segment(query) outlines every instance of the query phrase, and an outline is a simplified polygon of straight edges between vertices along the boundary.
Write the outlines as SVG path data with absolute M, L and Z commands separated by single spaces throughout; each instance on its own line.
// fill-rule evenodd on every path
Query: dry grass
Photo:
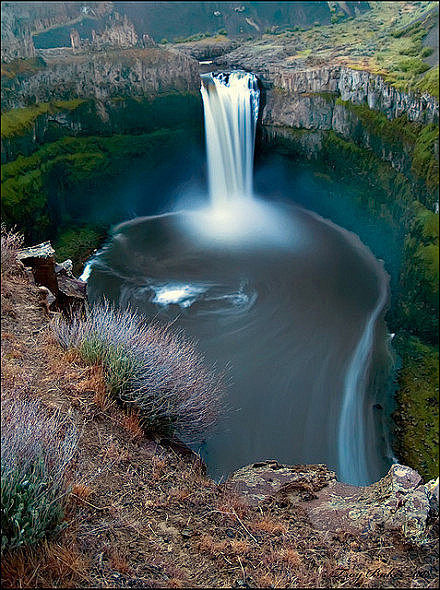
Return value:
M 69 540 L 64 545 L 46 541 L 36 548 L 19 549 L 2 557 L 2 588 L 40 588 L 59 587 L 60 583 L 65 588 L 73 588 L 78 587 L 78 582 L 82 583 L 91 581 L 88 573 L 90 569 L 90 561 L 79 550 L 76 544 Z
M 130 433 L 131 437 L 135 440 L 140 440 L 144 436 L 144 432 L 141 424 L 141 420 L 139 411 L 133 410 L 128 410 L 127 415 L 122 417 L 121 422 L 122 426 Z
M 3 278 L 10 274 L 17 273 L 20 267 L 17 261 L 17 255 L 18 251 L 23 245 L 23 236 L 12 229 L 7 231 L 5 224 L 1 223 L 1 274 Z
M 213 426 L 224 407 L 224 393 L 223 376 L 207 368 L 203 357 L 196 349 L 194 343 L 187 339 L 182 332 L 171 331 L 170 327 L 151 323 L 147 325 L 137 313 L 128 309 L 116 309 L 106 302 L 90 309 L 86 317 L 75 317 L 70 321 L 58 316 L 54 320 L 52 328 L 59 342 L 64 348 L 78 351 L 82 359 L 92 365 L 102 365 L 107 389 L 113 398 L 118 399 L 127 407 L 136 410 L 142 421 L 142 426 L 151 432 L 172 436 L 177 435 L 187 442 L 200 441 Z
M 288 529 L 286 525 L 275 521 L 267 516 L 259 519 L 253 523 L 252 530 L 257 533 L 262 532 L 277 536 L 282 535 L 287 535 Z
M 127 557 L 121 551 L 121 550 L 115 547 L 112 547 L 109 552 L 110 565 L 112 569 L 124 574 L 128 573 L 130 569 L 129 564 Z
M 292 568 L 298 568 L 302 564 L 302 560 L 298 552 L 291 548 L 286 548 L 281 550 L 280 555 L 282 561 Z
M 81 500 L 87 500 L 92 493 L 92 489 L 88 486 L 82 483 L 77 483 L 72 485 L 71 494 L 75 497 Z

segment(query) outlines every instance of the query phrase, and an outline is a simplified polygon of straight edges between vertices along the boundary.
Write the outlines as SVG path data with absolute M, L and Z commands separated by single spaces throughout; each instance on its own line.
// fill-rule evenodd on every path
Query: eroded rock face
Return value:
M 335 99 L 340 98 L 354 104 L 365 104 L 366 99 L 371 107 L 380 111 L 391 119 L 406 113 L 411 120 L 426 123 L 438 121 L 438 105 L 432 97 L 414 97 L 400 93 L 378 81 L 375 90 L 367 72 L 354 72 L 354 78 L 349 78 L 346 71 L 340 76 L 335 76 L 335 69 L 323 69 L 307 72 L 299 72 L 297 77 L 293 76 L 283 79 L 284 87 L 266 91 L 266 102 L 261 118 L 264 129 L 273 137 L 279 136 L 289 138 L 287 129 L 309 131 L 314 137 L 312 141 L 298 135 L 293 139 L 300 149 L 304 143 L 303 155 L 307 157 L 318 157 L 325 132 L 333 131 L 342 137 L 372 151 L 383 160 L 389 162 L 394 169 L 410 178 L 414 154 L 414 147 L 403 139 L 399 141 L 390 141 L 365 126 L 357 113 Z M 318 77 L 321 71 L 323 78 Z
M 73 265 L 71 259 L 59 264 L 55 262 L 55 251 L 49 242 L 44 242 L 35 246 L 21 249 L 17 254 L 17 258 L 29 272 L 33 281 L 40 289 L 42 300 L 48 311 L 62 311 L 68 313 L 84 309 L 86 301 L 86 290 L 87 284 L 73 276 L 72 271 Z
M 246 503 L 255 506 L 271 499 L 282 500 L 291 504 L 302 506 L 314 527 L 322 532 L 343 530 L 355 534 L 367 534 L 385 529 L 400 531 L 407 540 L 416 544 L 426 543 L 426 529 L 428 516 L 435 508 L 435 486 L 432 481 L 424 485 L 419 474 L 411 468 L 397 464 L 393 465 L 386 476 L 370 486 L 358 487 L 337 481 L 335 474 L 324 465 L 305 465 L 293 466 L 281 465 L 273 460 L 244 467 L 233 474 L 226 483 L 226 487 L 239 494 Z
M 172 92 L 199 92 L 200 82 L 197 62 L 181 53 L 155 48 L 115 50 L 105 52 L 73 54 L 71 50 L 48 51 L 44 57 L 47 67 L 24 77 L 18 77 L 2 82 L 2 109 L 8 109 L 24 107 L 34 103 L 44 103 L 55 100 L 92 99 L 103 101 L 126 96 L 135 97 L 153 96 L 161 93 Z
M 401 92 L 389 85 L 379 76 L 373 75 L 366 71 L 353 70 L 345 67 L 338 67 L 326 66 L 291 71 L 281 70 L 273 73 L 273 83 L 276 88 L 286 91 L 288 95 L 314 93 L 335 93 L 344 101 L 350 101 L 356 104 L 368 104 L 369 108 L 381 111 L 390 119 L 406 114 L 409 120 L 424 123 L 438 122 L 439 111 L 437 101 L 429 95 L 420 96 L 410 93 Z

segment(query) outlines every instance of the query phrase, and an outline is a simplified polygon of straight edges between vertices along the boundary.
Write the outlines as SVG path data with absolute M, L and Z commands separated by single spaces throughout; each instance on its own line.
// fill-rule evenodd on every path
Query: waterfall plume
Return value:
M 242 198 L 252 198 L 253 167 L 255 136 L 259 105 L 259 91 L 256 77 L 252 74 L 241 71 L 236 71 L 229 73 L 207 74 L 202 76 L 201 92 L 203 100 L 204 110 L 210 198 L 214 207 L 222 206 Z
M 204 209 L 194 211 L 184 217 L 184 222 L 188 227 L 189 231 L 205 242 L 207 247 L 214 247 L 226 243 L 240 245 L 245 243 L 265 247 L 271 244 L 290 247 L 298 242 L 300 231 L 292 231 L 292 222 L 286 222 L 285 216 L 270 204 L 254 196 L 253 189 L 253 171 L 256 128 L 258 118 L 260 93 L 256 76 L 251 73 L 239 70 L 226 73 L 208 73 L 201 76 L 201 93 L 203 102 L 205 125 L 206 149 L 210 206 Z

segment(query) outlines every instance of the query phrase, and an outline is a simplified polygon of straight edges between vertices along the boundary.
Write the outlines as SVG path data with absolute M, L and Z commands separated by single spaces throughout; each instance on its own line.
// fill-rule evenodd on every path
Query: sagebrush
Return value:
M 76 450 L 77 442 L 77 432 L 74 426 L 58 413 L 49 414 L 38 401 L 26 399 L 2 399 L 1 408 L 1 518 L 2 536 L 1 551 L 34 544 L 47 535 L 55 534 L 61 529 L 68 489 L 67 474 Z
M 8 274 L 17 270 L 18 269 L 17 256 L 18 251 L 23 245 L 23 236 L 13 229 L 8 230 L 3 222 L 1 225 L 1 275 Z
M 63 347 L 76 349 L 83 360 L 91 364 L 102 363 L 105 379 L 110 394 L 132 409 L 138 411 L 143 427 L 150 431 L 167 435 L 177 434 L 188 443 L 202 440 L 207 430 L 213 426 L 224 405 L 224 375 L 206 365 L 203 357 L 197 350 L 194 343 L 181 332 L 176 331 L 167 326 L 147 322 L 132 309 L 117 309 L 105 301 L 90 308 L 85 316 L 75 317 L 70 321 L 60 317 L 53 322 L 53 328 L 56 336 Z

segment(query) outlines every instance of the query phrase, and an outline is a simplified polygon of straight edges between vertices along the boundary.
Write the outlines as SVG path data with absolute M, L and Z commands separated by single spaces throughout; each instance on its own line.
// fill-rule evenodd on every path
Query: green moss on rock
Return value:
M 73 111 L 86 101 L 79 99 L 74 99 L 67 101 L 56 101 L 49 103 L 41 103 L 37 105 L 23 108 L 14 109 L 6 112 L 1 115 L 1 135 L 2 139 L 6 139 L 22 135 L 32 127 L 38 117 L 44 114 L 53 113 L 60 111 Z
M 400 372 L 398 381 L 399 387 L 397 398 L 399 405 L 399 411 L 395 418 L 399 428 L 398 445 L 398 451 L 402 461 L 416 469 L 423 476 L 426 481 L 438 477 L 439 467 L 439 436 L 438 432 L 439 410 L 439 353 L 438 348 L 424 344 L 417 338 L 404 335 L 394 344 L 402 358 L 403 367 Z
M 93 252 L 93 251 L 99 247 L 106 234 L 105 228 L 96 227 L 96 226 L 85 225 L 80 227 L 61 229 L 58 237 L 55 243 L 56 256 L 58 261 L 63 261 L 67 259 L 73 260 L 73 271 L 75 275 L 80 274 L 85 262 Z
M 84 189 L 96 184 L 106 182 L 126 171 L 127 163 L 137 158 L 145 158 L 151 168 L 157 164 L 167 148 L 173 145 L 185 143 L 186 134 L 184 129 L 166 129 L 140 135 L 115 135 L 111 137 L 67 137 L 44 146 L 29 157 L 20 156 L 14 161 L 3 165 L 1 171 L 1 208 L 3 221 L 9 226 L 18 225 L 29 241 L 45 240 L 58 224 L 63 222 L 65 213 L 69 208 L 69 196 L 73 190 Z
M 417 83 L 416 88 L 423 93 L 427 93 L 439 99 L 439 66 L 437 65 L 428 71 L 424 77 Z
M 415 122 L 409 121 L 405 114 L 390 120 L 381 112 L 370 108 L 366 105 L 356 105 L 349 101 L 342 101 L 339 97 L 335 103 L 343 106 L 356 114 L 363 126 L 372 134 L 391 145 L 396 144 L 403 144 L 412 149 L 412 159 L 411 172 L 425 183 L 426 187 L 431 193 L 435 193 L 439 185 L 439 172 L 438 161 L 435 154 L 435 147 L 438 143 L 439 137 L 438 126 L 432 123 L 425 125 Z

